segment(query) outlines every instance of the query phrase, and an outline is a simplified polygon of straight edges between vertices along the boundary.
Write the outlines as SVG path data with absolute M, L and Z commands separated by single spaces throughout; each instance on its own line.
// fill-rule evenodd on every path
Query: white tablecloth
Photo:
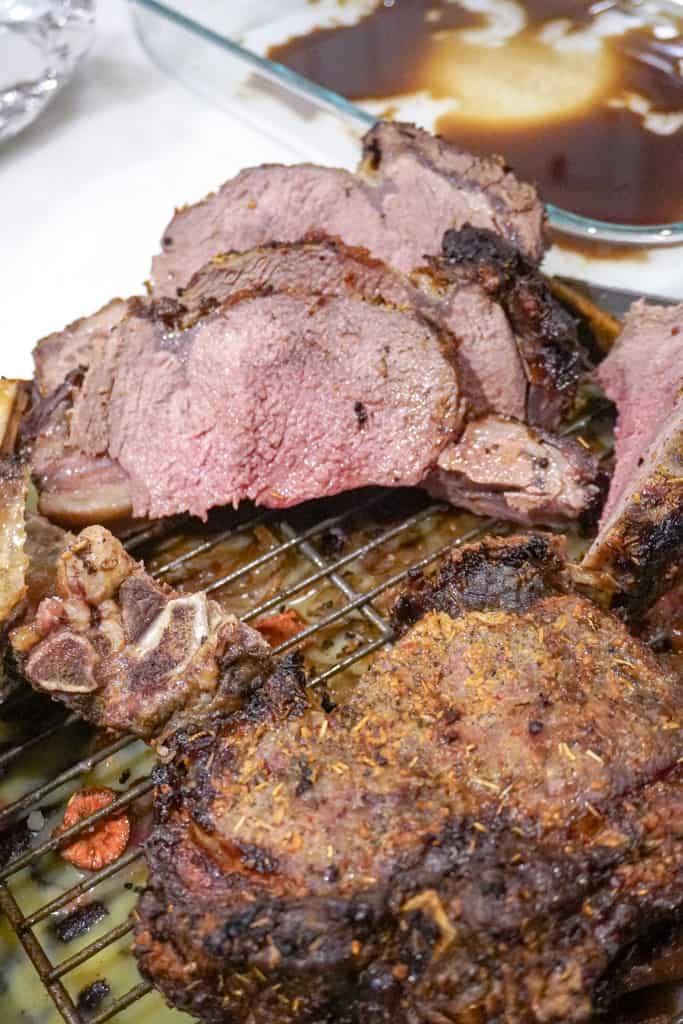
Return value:
M 0 375 L 31 375 L 30 351 L 36 339 L 95 309 L 114 296 L 139 292 L 149 269 L 150 258 L 175 205 L 200 198 L 245 165 L 292 158 L 283 147 L 236 121 L 233 125 L 225 112 L 211 107 L 155 67 L 136 41 L 123 0 L 100 0 L 96 42 L 73 81 L 69 83 L 37 122 L 0 151 Z

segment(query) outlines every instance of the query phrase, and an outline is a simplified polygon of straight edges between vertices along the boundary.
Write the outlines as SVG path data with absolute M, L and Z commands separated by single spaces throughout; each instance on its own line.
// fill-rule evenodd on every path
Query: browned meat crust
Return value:
M 416 291 L 409 279 L 360 247 L 349 246 L 339 239 L 314 231 L 295 243 L 274 241 L 243 252 L 218 253 L 194 274 L 175 302 L 169 299 L 157 301 L 156 308 L 167 309 L 170 316 L 175 309 L 174 327 L 186 327 L 224 303 L 250 290 L 304 292 L 315 294 L 355 296 L 399 305 L 416 304 Z
M 488 538 L 477 544 L 464 547 L 456 557 L 445 558 L 431 576 L 419 571 L 410 576 L 392 609 L 392 621 L 396 634 L 400 635 L 431 611 L 442 612 L 455 619 L 469 611 L 502 609 L 508 611 L 526 611 L 543 598 L 567 592 L 571 586 L 564 557 L 564 539 L 547 534 L 531 534 L 513 543 L 507 538 Z
M 71 541 L 57 562 L 55 591 L 39 603 L 38 610 L 12 632 L 12 642 L 27 681 L 36 689 L 46 691 L 89 720 L 112 729 L 127 731 L 146 737 L 158 736 L 166 727 L 178 728 L 189 705 L 193 714 L 237 707 L 263 674 L 271 670 L 270 647 L 260 634 L 226 613 L 203 593 L 182 595 L 154 582 L 142 567 L 127 554 L 118 540 L 101 527 L 89 527 Z
M 449 230 L 444 235 L 441 260 L 433 261 L 440 273 L 455 279 L 476 280 L 488 296 L 503 307 L 512 328 L 529 386 L 526 420 L 531 425 L 554 426 L 572 407 L 580 374 L 581 362 L 575 321 L 555 299 L 536 265 L 507 240 L 493 231 L 473 228 L 469 225 L 461 230 Z
M 135 946 L 141 967 L 173 1004 L 209 1022 L 263 1024 L 571 1024 L 589 1019 L 597 991 L 607 992 L 610 965 L 651 926 L 671 919 L 683 899 L 681 684 L 615 618 L 566 588 L 560 550 L 544 538 L 521 538 L 455 553 L 432 582 L 413 580 L 397 617 L 413 624 L 392 649 L 379 656 L 345 703 L 326 715 L 294 659 L 285 660 L 238 713 L 200 719 L 172 737 L 169 763 L 157 774 L 156 825 L 147 848 L 151 880 L 140 904 Z
M 615 433 L 616 465 L 599 533 L 584 562 L 587 568 L 611 575 L 618 602 L 624 605 L 631 616 L 636 616 L 669 587 L 679 572 L 683 543 L 683 411 L 681 358 L 683 354 L 683 306 L 659 307 L 636 302 L 625 318 L 624 328 L 612 351 L 599 367 L 599 378 L 608 396 L 617 404 L 618 418 Z
M 618 517 L 602 533 L 585 561 L 586 568 L 610 573 L 619 592 L 615 603 L 625 607 L 631 616 L 638 615 L 672 585 L 680 571 L 680 559 L 683 552 L 683 431 L 661 452 L 661 462 L 651 467 L 647 478 L 623 506 Z

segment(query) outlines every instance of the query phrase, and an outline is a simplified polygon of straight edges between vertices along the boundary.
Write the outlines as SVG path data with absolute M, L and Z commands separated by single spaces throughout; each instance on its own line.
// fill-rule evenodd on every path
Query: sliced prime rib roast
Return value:
M 575 322 L 552 297 L 538 269 L 510 243 L 490 230 L 469 227 L 445 232 L 440 254 L 406 277 L 360 248 L 350 248 L 339 240 L 314 234 L 302 242 L 269 244 L 244 253 L 218 254 L 195 274 L 178 299 L 192 313 L 207 312 L 247 289 L 318 290 L 325 294 L 357 294 L 419 309 L 428 319 L 451 332 L 455 340 L 455 354 L 470 417 L 493 413 L 521 420 L 535 427 L 553 429 L 572 405 L 579 376 L 580 361 Z
M 278 241 L 297 241 L 309 234 L 325 234 L 343 239 L 350 246 L 361 246 L 386 263 L 406 273 L 424 265 L 427 257 L 440 253 L 444 231 L 470 224 L 492 231 L 520 251 L 531 266 L 537 266 L 544 252 L 544 208 L 534 187 L 518 181 L 498 158 L 478 158 L 410 124 L 379 122 L 364 138 L 363 155 L 357 172 L 310 165 L 267 165 L 245 170 L 200 203 L 179 209 L 163 235 L 163 252 L 152 260 L 153 295 L 175 297 L 203 265 L 219 253 L 244 251 Z M 36 377 L 42 395 L 50 394 L 72 370 L 90 365 L 92 351 L 98 349 L 125 312 L 126 302 L 117 298 L 97 312 L 40 341 L 35 348 Z M 484 345 L 492 331 L 502 332 L 501 347 L 509 346 L 510 328 L 485 305 L 476 315 Z M 521 416 L 520 398 L 515 397 L 512 405 L 494 409 L 506 415 Z M 505 378 L 514 370 L 506 361 Z M 516 366 L 518 386 L 525 384 Z
M 519 338 L 505 315 L 506 303 L 499 308 L 486 294 L 497 279 L 509 278 L 516 254 L 515 275 L 526 278 L 538 264 L 544 248 L 542 205 L 533 187 L 519 182 L 496 159 L 478 159 L 410 125 L 380 123 L 366 135 L 359 173 L 308 165 L 283 167 L 267 166 L 247 170 L 202 203 L 179 210 L 164 236 L 165 253 L 155 258 L 155 269 L 172 260 L 173 298 L 203 265 L 219 253 L 240 252 L 276 241 L 297 241 L 309 234 L 326 234 L 360 246 L 406 273 L 424 265 L 428 256 L 440 253 L 444 231 L 473 224 L 504 248 L 488 242 L 492 266 L 482 293 L 463 264 L 463 244 L 456 244 L 451 266 L 460 265 L 461 289 L 468 292 L 459 302 L 469 321 L 467 331 L 460 316 L 462 351 L 471 350 L 478 367 L 468 385 L 472 402 L 504 415 L 527 418 L 527 386 L 538 387 L 542 352 L 524 353 L 525 336 L 542 326 L 541 350 L 550 345 L 561 362 L 576 351 L 572 325 L 565 321 L 560 332 L 551 327 L 560 314 L 548 294 L 540 295 L 540 277 L 533 286 L 538 293 L 525 313 Z M 43 396 L 52 392 L 72 370 L 90 365 L 92 350 L 98 349 L 127 308 L 118 298 L 96 313 L 41 341 L 35 348 L 36 377 Z M 545 410 L 532 400 L 530 424 L 552 428 L 557 410 Z M 546 398 L 565 399 L 566 383 L 559 372 L 544 390 Z M 304 198 L 294 204 L 285 203 L 281 190 L 283 178 Z M 467 263 L 481 262 L 482 244 L 475 235 Z M 521 282 L 516 307 L 524 306 L 525 284 Z M 243 196 L 254 186 L 264 201 Z M 197 290 L 195 281 L 182 299 L 186 304 Z M 504 367 L 495 383 L 491 366 Z M 157 280 L 154 295 L 167 294 Z
M 356 173 L 306 164 L 290 166 L 268 165 L 245 170 L 201 202 L 178 210 L 162 236 L 162 252 L 153 259 L 151 279 L 154 295 L 175 297 L 200 267 L 219 252 L 244 251 L 271 241 L 295 241 L 312 231 L 340 237 L 348 244 L 363 246 L 375 256 L 406 273 L 423 264 L 425 256 L 439 253 L 444 230 L 471 225 L 491 229 L 508 239 L 538 265 L 544 250 L 544 209 L 534 186 L 517 181 L 499 158 L 478 158 L 410 124 L 380 122 L 363 137 L 363 157 Z
M 617 405 L 618 417 L 615 435 L 616 465 L 597 538 L 586 556 L 585 567 L 608 573 L 621 596 L 620 600 L 634 613 L 663 593 L 678 574 L 683 547 L 683 304 L 665 307 L 639 302 L 634 304 L 625 320 L 623 330 L 612 351 L 599 367 L 599 379 L 606 393 Z
M 575 447 L 547 435 L 573 402 L 579 369 L 576 327 L 551 297 L 536 268 L 543 250 L 543 210 L 534 189 L 518 182 L 497 160 L 479 160 L 410 125 L 380 124 L 368 134 L 358 174 L 308 166 L 248 170 L 203 203 L 179 212 L 165 236 L 165 253 L 155 261 L 157 295 L 172 278 L 182 310 L 171 299 L 115 301 L 95 315 L 37 345 L 37 379 L 46 398 L 35 419 L 33 469 L 41 490 L 40 511 L 69 527 L 188 510 L 202 515 L 213 504 L 251 498 L 263 504 L 283 506 L 363 484 L 421 484 L 473 509 L 485 508 L 524 522 L 554 522 L 579 517 L 595 501 L 594 465 Z M 380 334 L 417 317 L 442 341 L 422 345 L 420 331 L 401 331 L 400 360 L 390 366 L 379 352 Z M 462 459 L 448 442 L 459 439 L 465 419 L 478 421 L 469 434 L 484 442 L 474 465 L 468 436 Z M 342 316 L 357 327 L 351 353 L 332 341 Z M 502 465 L 499 442 L 509 418 L 514 435 L 505 454 L 520 453 L 518 466 Z M 269 358 L 263 322 L 276 307 L 281 327 Z M 306 349 L 305 373 L 322 385 L 315 400 L 296 381 Z M 364 245 L 374 255 L 320 238 L 321 230 Z M 272 247 L 272 239 L 298 238 L 310 228 L 319 241 Z M 305 199 L 293 205 L 283 200 L 284 180 Z M 326 297 L 310 317 L 299 307 L 312 296 Z M 253 244 L 261 247 L 241 255 L 215 256 L 219 250 L 242 250 Z M 411 345 L 415 356 L 412 381 L 407 363 Z M 423 361 L 428 377 L 417 380 Z M 410 280 L 400 274 L 418 267 Z
M 353 296 L 246 290 L 187 328 L 154 304 L 137 306 L 112 337 L 102 357 L 91 365 L 71 411 L 69 444 L 89 457 L 110 456 L 128 475 L 134 515 L 157 517 L 184 510 L 203 516 L 210 507 L 250 499 L 269 507 L 286 507 L 304 500 L 370 484 L 418 484 L 450 438 L 458 433 L 462 417 L 457 375 L 448 342 L 416 311 Z
M 210 311 L 239 291 L 251 288 L 298 289 L 315 287 L 322 292 L 359 293 L 368 298 L 379 296 L 397 304 L 411 304 L 456 335 L 457 357 L 470 412 L 475 416 L 490 412 L 517 418 L 544 429 L 552 429 L 573 402 L 580 367 L 575 322 L 553 299 L 538 269 L 506 240 L 490 231 L 469 227 L 444 234 L 441 254 L 407 277 L 358 248 L 345 247 L 340 241 L 314 232 L 307 241 L 290 244 L 270 243 L 244 253 L 218 254 L 196 273 L 178 298 L 193 313 Z M 122 300 L 115 300 L 97 313 L 38 343 L 35 350 L 36 376 L 42 395 L 51 394 L 71 372 L 88 366 L 128 307 Z
M 589 1020 L 598 997 L 609 998 L 611 971 L 648 930 L 675 922 L 683 900 L 683 733 L 679 724 L 682 685 L 616 618 L 572 591 L 560 549 L 546 537 L 536 536 L 490 542 L 452 555 L 432 581 L 414 580 L 396 614 L 406 632 L 391 649 L 380 654 L 344 702 L 326 714 L 295 658 L 285 658 L 235 712 L 198 717 L 164 741 L 170 760 L 156 775 L 156 824 L 146 847 L 151 876 L 139 906 L 135 947 L 141 968 L 172 1004 L 207 1022 L 393 1024 L 420 1022 L 566 1024 Z
M 33 464 L 41 489 L 41 511 L 69 525 L 90 516 L 104 523 L 128 514 L 156 517 L 186 511 L 203 516 L 210 507 L 249 499 L 268 507 L 281 507 L 371 484 L 425 486 L 474 511 L 485 509 L 522 522 L 560 522 L 584 514 L 596 497 L 594 461 L 574 442 L 560 442 L 540 430 L 484 411 L 489 405 L 478 388 L 472 403 L 461 385 L 475 376 L 500 392 L 500 366 L 480 335 L 483 320 L 471 320 L 484 299 L 500 315 L 490 294 L 515 291 L 505 275 L 514 255 L 487 235 L 477 249 L 468 230 L 461 237 L 462 250 L 494 253 L 488 260 L 459 258 L 456 239 L 450 236 L 447 256 L 411 281 L 359 250 L 330 239 L 264 247 L 244 254 L 216 258 L 196 276 L 180 300 L 131 301 L 126 317 L 97 351 L 85 375 L 77 371 L 37 410 Z M 557 348 L 557 387 L 544 406 L 556 416 L 572 397 L 578 374 L 577 344 L 569 326 Z M 527 303 L 529 335 L 544 318 L 559 324 L 563 318 L 545 309 L 549 296 L 535 290 Z M 472 339 L 468 352 L 459 353 L 457 327 Z M 507 331 L 513 359 L 522 363 L 517 340 Z M 523 368 L 522 402 L 533 388 Z M 502 447 L 509 424 L 510 442 Z
M 576 381 L 576 337 L 573 323 L 552 299 L 536 270 L 544 249 L 542 205 L 534 188 L 517 181 L 498 159 L 479 159 L 411 125 L 381 122 L 364 137 L 364 155 L 357 173 L 308 165 L 281 167 L 271 165 L 247 170 L 198 205 L 179 210 L 164 235 L 165 251 L 153 261 L 154 295 L 176 295 L 187 285 L 181 300 L 188 305 L 207 283 L 205 274 L 191 282 L 198 269 L 219 253 L 244 251 L 278 241 L 297 241 L 309 234 L 337 236 L 352 246 L 360 246 L 405 274 L 424 266 L 429 256 L 440 254 L 445 231 L 472 225 L 483 231 L 454 232 L 446 248 L 449 269 L 445 281 L 438 285 L 432 272 L 415 282 L 428 293 L 430 306 L 441 305 L 440 318 L 449 326 L 456 324 L 463 368 L 471 371 L 464 384 L 475 413 L 493 411 L 550 430 L 571 401 Z M 38 343 L 35 350 L 36 372 L 42 395 L 54 390 L 71 370 L 90 365 L 92 349 L 98 349 L 127 307 L 121 300 L 115 300 L 97 313 Z M 162 285 L 170 274 L 171 288 Z

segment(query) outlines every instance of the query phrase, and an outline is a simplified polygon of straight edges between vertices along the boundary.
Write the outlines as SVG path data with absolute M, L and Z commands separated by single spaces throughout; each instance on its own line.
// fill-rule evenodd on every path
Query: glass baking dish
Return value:
M 301 157 L 351 167 L 357 163 L 358 140 L 375 118 L 370 112 L 264 56 L 270 46 L 315 28 L 358 18 L 358 12 L 370 11 L 377 0 L 357 0 L 352 4 L 340 4 L 335 0 L 287 0 L 239 0 L 178 0 L 171 4 L 148 0 L 130 0 L 138 36 L 154 61 L 212 102 L 251 122 L 268 134 L 275 136 Z M 547 203 L 550 224 L 559 233 L 595 241 L 642 247 L 664 246 L 683 242 L 683 222 L 643 226 L 616 224 L 581 216 Z M 419 121 L 431 129 L 428 113 Z
M 156 64 L 207 100 L 255 126 L 260 132 L 275 138 L 300 159 L 354 168 L 358 161 L 360 139 L 376 119 L 373 115 L 279 64 L 273 62 L 246 47 L 242 42 L 248 34 L 261 35 L 266 49 L 271 42 L 263 29 L 273 25 L 284 10 L 317 10 L 304 0 L 284 4 L 277 0 L 189 0 L 170 5 L 150 0 L 131 0 L 130 9 L 139 40 Z

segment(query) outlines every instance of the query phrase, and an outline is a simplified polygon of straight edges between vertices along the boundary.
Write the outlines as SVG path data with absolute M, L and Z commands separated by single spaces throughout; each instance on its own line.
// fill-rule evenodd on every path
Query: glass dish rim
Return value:
M 281 64 L 259 55 L 198 20 L 158 0 L 128 0 L 131 7 L 140 7 L 167 19 L 183 29 L 225 50 L 241 61 L 257 69 L 287 90 L 304 96 L 326 110 L 353 122 L 365 131 L 377 121 L 375 117 L 339 94 L 320 85 Z M 633 247 L 671 246 L 683 242 L 683 221 L 649 225 L 635 225 L 604 221 L 577 214 L 550 203 L 545 203 L 549 225 L 556 233 L 595 242 L 604 242 Z M 144 35 L 138 22 L 136 26 L 143 47 L 147 50 Z

